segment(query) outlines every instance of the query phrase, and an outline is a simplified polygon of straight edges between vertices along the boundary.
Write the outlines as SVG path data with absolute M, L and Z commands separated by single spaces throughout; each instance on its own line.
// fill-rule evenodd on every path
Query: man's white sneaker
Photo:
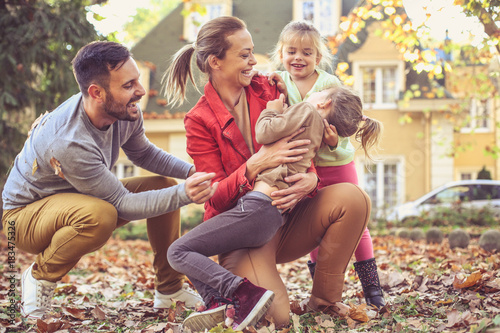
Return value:
M 34 263 L 22 274 L 21 283 L 22 294 L 21 311 L 22 315 L 25 317 L 37 319 L 41 319 L 50 306 L 56 285 L 57 284 L 52 282 L 43 280 L 36 280 L 32 275 L 32 270 Z
M 185 302 L 185 306 L 190 307 L 195 307 L 199 303 L 203 306 L 203 301 L 199 294 L 189 288 L 187 284 L 184 284 L 182 288 L 176 292 L 172 294 L 163 294 L 155 290 L 154 307 L 155 309 L 168 308 L 172 305 L 172 299 L 180 301 Z

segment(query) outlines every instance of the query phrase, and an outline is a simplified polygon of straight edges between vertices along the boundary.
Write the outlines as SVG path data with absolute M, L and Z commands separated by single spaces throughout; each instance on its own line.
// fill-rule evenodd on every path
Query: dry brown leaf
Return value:
M 59 161 L 53 157 L 50 159 L 50 163 L 53 168 L 55 172 L 55 175 L 57 175 L 63 179 L 65 179 L 65 178 L 62 172 L 61 165 Z
M 477 271 L 475 271 L 464 280 L 462 281 L 457 277 L 455 277 L 455 279 L 453 283 L 453 287 L 456 289 L 461 289 L 473 286 L 481 280 L 482 276 L 481 272 Z
M 354 304 L 350 304 L 351 307 L 349 311 L 349 317 L 353 319 L 354 320 L 362 322 L 367 322 L 369 321 L 369 317 L 366 313 L 366 304 L 362 304 L 359 306 L 355 306 Z
M 64 323 L 62 321 L 54 319 L 49 320 L 49 322 L 46 322 L 40 319 L 37 319 L 37 332 L 42 333 L 52 333 L 57 331 L 61 328 L 62 328 Z
M 300 316 L 301 315 L 307 312 L 307 310 L 302 305 L 300 301 L 295 300 L 290 303 L 291 311 L 291 312 Z
M 94 316 L 96 318 L 100 320 L 105 320 L 106 318 L 106 313 L 102 310 L 100 306 L 96 306 L 91 312 Z
M 66 307 L 63 306 L 62 309 L 64 314 L 65 314 L 76 319 L 84 320 L 85 318 L 85 310 L 83 309 L 74 308 Z

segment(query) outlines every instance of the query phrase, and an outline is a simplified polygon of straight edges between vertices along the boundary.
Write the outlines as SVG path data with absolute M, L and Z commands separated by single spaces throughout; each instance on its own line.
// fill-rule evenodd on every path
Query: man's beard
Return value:
M 106 91 L 106 100 L 104 104 L 104 111 L 109 115 L 120 120 L 132 121 L 136 121 L 137 119 L 128 113 L 127 109 L 127 105 L 130 103 L 139 100 L 140 98 L 131 99 L 126 105 L 122 105 L 116 102 L 110 91 Z

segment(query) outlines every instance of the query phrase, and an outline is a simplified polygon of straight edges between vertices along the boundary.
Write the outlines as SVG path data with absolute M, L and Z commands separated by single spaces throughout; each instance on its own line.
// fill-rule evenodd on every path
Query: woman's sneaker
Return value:
M 225 320 L 224 314 L 226 307 L 226 305 L 231 303 L 231 300 L 220 297 L 212 297 L 212 298 L 207 305 L 207 309 L 201 312 L 197 312 L 193 313 L 185 319 L 182 326 L 188 328 L 192 331 L 205 331 L 205 328 L 209 330 Z
M 35 319 L 41 319 L 45 313 L 49 310 L 56 285 L 56 283 L 43 280 L 36 280 L 32 275 L 32 270 L 35 264 L 34 262 L 22 275 L 21 280 L 22 301 L 21 304 L 21 312 L 24 317 Z
M 248 326 L 252 326 L 258 323 L 268 310 L 274 298 L 274 294 L 272 291 L 253 285 L 249 280 L 245 278 L 232 295 L 232 305 L 228 306 L 226 310 L 226 315 L 229 319 L 229 324 L 233 320 L 232 326 L 234 331 L 240 331 Z M 226 324 L 228 324 L 228 320 L 226 320 Z

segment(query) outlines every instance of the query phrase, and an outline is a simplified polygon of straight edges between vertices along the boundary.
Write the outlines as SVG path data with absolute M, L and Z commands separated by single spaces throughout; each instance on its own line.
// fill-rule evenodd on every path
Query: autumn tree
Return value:
M 405 100 L 416 98 L 441 98 L 445 96 L 445 88 L 457 98 L 457 102 L 449 106 L 448 110 L 453 114 L 449 118 L 458 128 L 471 121 L 468 112 L 472 100 L 482 100 L 498 97 L 500 90 L 500 68 L 499 64 L 500 44 L 500 28 L 497 24 L 500 20 L 500 1 L 455 0 L 453 4 L 461 6 L 466 15 L 477 17 L 484 27 L 484 37 L 478 45 L 460 45 L 449 39 L 438 41 L 431 39 L 426 21 L 419 26 L 413 25 L 406 12 L 402 0 L 365 0 L 358 3 L 348 16 L 342 18 L 339 33 L 329 39 L 329 46 L 337 56 L 336 73 L 343 82 L 351 85 L 354 80 L 346 54 L 359 45 L 358 34 L 365 32 L 368 24 L 378 20 L 380 27 L 376 34 L 393 42 L 417 75 L 427 75 L 429 84 L 425 87 L 414 85 L 405 91 Z M 446 87 L 437 83 L 446 76 L 452 77 L 456 75 L 464 75 L 455 85 L 451 84 Z M 500 155 L 499 147 L 484 147 L 485 152 L 496 158 Z M 450 151 L 455 154 L 465 147 L 453 146 Z M 407 115 L 401 117 L 400 122 L 411 122 L 411 117 Z M 459 84 L 465 81 L 469 84 L 466 90 Z M 474 70 L 462 71 L 466 66 L 472 66 Z M 431 17 L 433 13 L 427 13 L 427 18 Z M 450 56 L 443 59 L 443 53 Z
M 91 41 L 99 39 L 94 27 L 86 19 L 87 11 L 85 6 L 105 2 L 101 0 L 0 0 L 0 30 L 2 34 L 0 41 L 0 66 L 3 78 L 0 82 L 0 159 L 0 189 L 2 188 L 14 157 L 21 148 L 30 125 L 38 114 L 51 110 L 71 95 L 79 91 L 71 70 L 71 61 L 80 47 Z

